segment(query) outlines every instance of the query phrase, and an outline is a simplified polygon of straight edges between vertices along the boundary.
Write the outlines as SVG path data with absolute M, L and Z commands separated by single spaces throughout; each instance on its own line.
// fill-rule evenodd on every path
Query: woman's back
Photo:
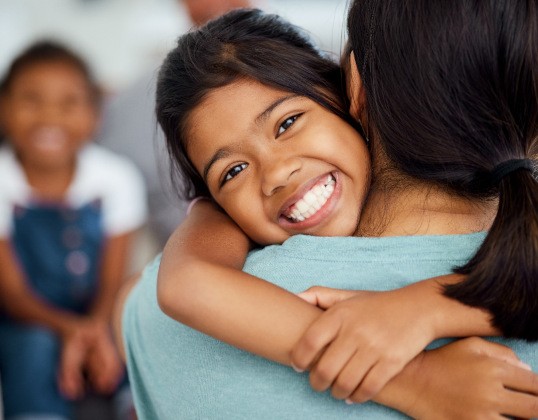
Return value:
M 402 414 L 373 403 L 349 406 L 342 401 L 335 400 L 328 393 L 318 394 L 310 388 L 307 374 L 298 374 L 291 369 L 239 350 L 174 321 L 162 313 L 158 306 L 155 293 L 159 258 L 145 272 L 142 279 L 128 299 L 123 318 L 124 339 L 127 351 L 129 372 L 133 379 L 135 399 L 140 418 L 174 419 L 178 417 L 215 419 L 219 418 L 294 419 L 300 418 L 325 419 L 355 418 L 360 415 L 364 418 L 405 418 Z M 296 235 L 281 246 L 273 246 L 251 253 L 244 269 L 296 293 L 314 285 L 324 285 L 337 288 L 392 289 L 420 279 L 450 272 L 453 266 L 465 263 L 480 245 L 485 234 L 470 235 L 374 238 L 322 238 Z M 519 341 L 515 345 L 522 360 L 538 369 L 538 347 Z

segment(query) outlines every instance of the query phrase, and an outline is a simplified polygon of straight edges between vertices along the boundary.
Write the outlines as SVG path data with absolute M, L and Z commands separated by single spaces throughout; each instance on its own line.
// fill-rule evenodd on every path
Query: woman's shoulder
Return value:
M 366 258 L 391 261 L 397 258 L 401 259 L 418 258 L 431 258 L 436 255 L 442 258 L 454 258 L 474 252 L 484 239 L 486 235 L 485 231 L 471 234 L 453 235 L 440 235 L 376 237 L 322 237 L 306 235 L 296 235 L 291 237 L 281 245 L 272 245 L 249 253 L 249 260 L 281 258 L 292 260 L 299 259 L 339 262 L 350 261 L 359 261 Z

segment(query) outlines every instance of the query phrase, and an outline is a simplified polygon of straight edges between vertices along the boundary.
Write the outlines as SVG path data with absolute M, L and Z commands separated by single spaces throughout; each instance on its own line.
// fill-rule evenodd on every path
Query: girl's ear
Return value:
M 349 114 L 356 120 L 359 121 L 366 104 L 366 95 L 360 74 L 359 74 L 353 51 L 350 54 L 348 72 L 349 70 L 348 85 L 347 87 L 350 104 Z

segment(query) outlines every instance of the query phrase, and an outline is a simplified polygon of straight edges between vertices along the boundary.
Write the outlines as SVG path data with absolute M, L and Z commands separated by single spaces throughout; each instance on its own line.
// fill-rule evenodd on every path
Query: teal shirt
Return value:
M 237 349 L 196 331 L 169 318 L 160 311 L 156 298 L 156 281 L 160 257 L 146 268 L 139 284 L 134 288 L 127 300 L 123 316 L 123 326 L 130 376 L 139 419 L 349 419 L 407 418 L 395 411 L 372 402 L 351 406 L 332 398 L 328 392 L 320 394 L 310 389 L 307 373 L 299 374 L 289 368 Z M 484 238 L 483 234 L 450 236 L 419 236 L 380 238 L 324 238 L 299 235 L 291 238 L 280 246 L 271 246 L 250 253 L 244 270 L 294 292 L 299 292 L 313 285 L 322 285 L 346 289 L 384 290 L 398 288 L 418 280 L 448 273 L 455 266 L 462 265 L 472 256 Z M 506 341 L 515 349 L 522 360 L 538 369 L 538 346 L 515 340 Z

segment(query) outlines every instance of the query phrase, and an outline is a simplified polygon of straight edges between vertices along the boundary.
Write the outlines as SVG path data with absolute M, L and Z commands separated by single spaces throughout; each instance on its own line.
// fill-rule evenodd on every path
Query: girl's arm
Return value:
M 490 324 L 491 315 L 485 310 L 464 305 L 443 295 L 443 284 L 461 281 L 462 276 L 447 275 L 418 282 L 399 289 L 383 292 L 348 291 L 321 287 L 313 287 L 299 295 L 305 300 L 325 310 L 306 330 L 292 352 L 292 363 L 300 370 L 310 369 L 310 379 L 313 388 L 321 392 L 332 386 L 333 397 L 360 402 L 370 399 L 380 391 L 390 379 L 431 342 L 437 338 L 495 335 L 500 335 Z
M 316 355 L 311 351 L 306 365 L 296 350 L 292 360 L 291 353 L 295 344 L 314 320 L 322 314 L 321 310 L 280 287 L 240 271 L 247 253 L 252 245 L 243 232 L 208 199 L 195 204 L 192 212 L 171 237 L 164 250 L 159 271 L 158 288 L 158 300 L 163 311 L 173 318 L 198 330 L 237 347 L 287 365 L 294 363 L 304 370 L 319 354 L 322 347 L 315 347 Z M 356 375 L 360 379 L 377 360 L 389 365 L 389 373 L 382 376 L 380 382 L 385 383 L 430 342 L 441 336 L 489 335 L 494 332 L 489 323 L 489 315 L 483 311 L 465 306 L 441 295 L 438 283 L 436 279 L 383 295 L 383 304 L 368 305 L 365 300 L 363 315 L 345 318 L 359 330 L 365 325 L 367 334 L 353 334 L 353 345 L 368 348 L 374 357 L 364 357 Z M 392 356 L 396 342 L 401 350 L 398 356 Z M 356 320 L 369 320 L 366 325 Z M 399 313 L 394 318 L 394 307 Z M 380 316 L 371 317 L 373 311 Z
M 164 312 L 171 317 L 198 330 L 235 346 L 281 363 L 291 365 L 290 355 L 295 344 L 315 318 L 322 314 L 321 310 L 280 287 L 240 271 L 252 244 L 240 228 L 209 200 L 202 200 L 194 206 L 191 213 L 173 234 L 164 249 L 159 271 L 158 288 L 158 301 Z M 495 333 L 489 323 L 489 315 L 478 309 L 467 307 L 440 294 L 437 279 L 422 283 L 428 287 L 412 285 L 401 292 L 395 292 L 394 298 L 384 304 L 385 312 L 398 308 L 402 313 L 402 303 L 409 301 L 408 311 L 402 314 L 397 320 L 405 320 L 406 324 L 390 329 L 395 323 L 390 315 L 372 325 L 362 337 L 362 343 L 374 340 L 381 343 L 380 334 L 384 341 L 375 351 L 385 354 L 392 350 L 390 344 L 394 342 L 393 334 L 409 334 L 414 338 L 403 352 L 407 357 L 398 370 L 429 343 L 440 336 L 488 335 Z M 315 357 L 310 358 L 306 365 L 296 350 L 293 361 L 301 368 L 306 368 Z M 371 319 L 372 310 L 378 310 L 369 305 L 364 319 Z M 361 323 L 354 316 L 353 323 L 360 327 Z
M 506 417 L 523 418 L 536 418 L 538 414 L 538 375 L 532 372 L 529 367 L 519 361 L 510 348 L 475 337 L 460 340 L 434 350 L 423 352 L 409 363 L 402 372 L 393 378 L 375 398 L 376 402 L 397 409 L 413 418 L 424 419 L 476 419 L 481 418 L 502 419 Z
M 172 237 L 164 251 L 159 275 L 158 296 L 161 306 L 176 319 L 228 343 L 285 364 L 290 364 L 290 350 L 306 329 L 322 313 L 320 309 L 273 285 L 238 271 L 250 246 L 248 240 L 238 228 L 209 202 L 201 202 Z M 535 416 L 538 398 L 526 394 L 536 392 L 536 376 L 518 366 L 517 358 L 508 349 L 491 351 L 492 343 L 484 342 L 476 349 L 454 343 L 438 350 L 421 354 L 404 367 L 374 399 L 380 403 L 394 408 L 413 416 L 432 418 L 450 414 L 459 417 L 472 413 L 478 416 L 506 413 L 526 417 Z M 488 317 L 480 313 L 476 320 L 477 328 L 491 329 L 487 324 Z M 515 408 L 512 399 L 525 400 Z M 472 317 L 467 317 L 466 325 L 473 325 Z M 471 368 L 473 374 L 472 378 L 465 378 Z M 121 337 L 119 321 L 116 335 Z M 117 313 L 121 313 L 122 298 Z M 512 359 L 511 365 L 502 359 Z M 508 386 L 521 391 L 509 391 Z M 487 354 L 501 352 L 501 356 Z M 227 263 L 229 268 L 218 266 Z M 462 386 L 463 379 L 469 386 Z
M 203 200 L 195 205 L 191 213 L 173 234 L 164 249 L 159 271 L 158 286 L 158 301 L 164 312 L 171 317 L 202 332 L 240 348 L 278 362 L 290 365 L 290 352 L 294 344 L 314 318 L 319 315 L 322 311 L 291 293 L 275 285 L 240 271 L 252 244 L 241 230 L 209 200 Z

